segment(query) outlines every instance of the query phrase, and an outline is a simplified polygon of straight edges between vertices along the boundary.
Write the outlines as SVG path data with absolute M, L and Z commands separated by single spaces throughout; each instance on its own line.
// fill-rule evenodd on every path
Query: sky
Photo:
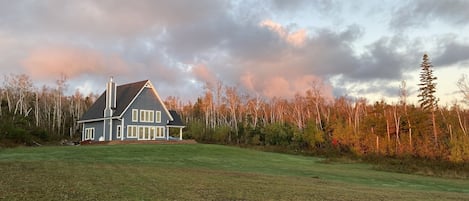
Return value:
M 462 99 L 455 82 L 464 74 L 469 73 L 469 0 L 419 0 L 407 1 L 391 0 L 387 1 L 365 0 L 266 0 L 262 1 L 242 0 L 227 1 L 221 0 L 100 0 L 22 0 L 16 1 L 0 0 L 0 71 L 1 75 L 28 74 L 36 85 L 52 85 L 64 74 L 67 78 L 69 93 L 79 90 L 84 94 L 104 92 L 106 81 L 112 76 L 117 84 L 121 84 L 149 79 L 155 86 L 161 97 L 176 96 L 183 100 L 193 101 L 208 88 L 214 88 L 220 80 L 224 85 L 237 87 L 238 92 L 270 98 L 275 97 L 290 98 L 297 94 L 303 94 L 306 90 L 319 87 L 324 97 L 346 96 L 352 99 L 365 98 L 371 103 L 383 99 L 388 102 L 398 102 L 400 83 L 405 80 L 411 103 L 417 101 L 420 66 L 424 53 L 428 54 L 433 65 L 437 84 L 436 95 L 442 104 L 450 105 Z

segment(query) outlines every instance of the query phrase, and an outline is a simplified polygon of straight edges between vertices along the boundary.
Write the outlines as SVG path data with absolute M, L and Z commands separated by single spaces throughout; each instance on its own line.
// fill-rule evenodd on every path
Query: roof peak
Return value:
M 119 86 L 129 85 L 141 83 L 145 83 L 151 80 L 146 79 L 148 80 L 143 80 L 135 82 L 126 83 L 118 85 Z

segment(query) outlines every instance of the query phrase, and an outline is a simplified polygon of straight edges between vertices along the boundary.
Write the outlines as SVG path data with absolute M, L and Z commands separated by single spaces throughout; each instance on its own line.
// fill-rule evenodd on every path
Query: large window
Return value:
M 85 139 L 83 140 L 94 140 L 94 136 L 95 130 L 94 128 L 86 128 L 85 131 Z
M 128 138 L 138 138 L 138 140 L 153 140 L 156 138 L 164 138 L 165 136 L 165 127 L 161 126 L 142 126 L 131 125 L 127 126 L 128 130 L 127 134 Z
M 138 122 L 138 109 L 132 109 L 132 122 Z
M 154 111 L 152 110 L 140 110 L 140 122 L 148 122 L 153 123 L 154 121 Z
M 156 111 L 156 123 L 161 123 L 161 111 Z
M 127 127 L 127 138 L 136 138 L 138 133 L 137 132 L 137 126 L 129 125 Z

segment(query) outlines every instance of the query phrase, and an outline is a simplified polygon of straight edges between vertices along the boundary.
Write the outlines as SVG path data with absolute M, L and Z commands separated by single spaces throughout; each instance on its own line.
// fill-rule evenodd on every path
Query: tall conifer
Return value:
M 430 111 L 436 109 L 437 104 L 437 100 L 434 94 L 436 91 L 436 84 L 434 81 L 438 78 L 433 76 L 433 67 L 431 63 L 427 54 L 424 54 L 422 63 L 421 64 L 420 82 L 419 85 L 419 93 L 418 97 L 420 97 L 419 101 L 420 105 L 424 110 L 428 110 Z
M 428 55 L 424 53 L 423 58 L 421 65 L 420 81 L 419 86 L 419 93 L 418 97 L 420 97 L 419 101 L 420 105 L 423 110 L 431 112 L 432 125 L 435 145 L 437 145 L 438 139 L 435 116 L 435 111 L 437 108 L 437 103 L 438 101 L 434 94 L 436 91 L 436 85 L 435 81 L 438 77 L 433 76 L 433 67 L 430 60 Z

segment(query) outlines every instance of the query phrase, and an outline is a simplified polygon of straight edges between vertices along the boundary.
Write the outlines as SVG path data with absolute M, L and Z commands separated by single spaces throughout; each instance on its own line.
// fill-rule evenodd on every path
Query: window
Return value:
M 85 138 L 84 140 L 94 140 L 94 133 L 95 129 L 93 128 L 86 128 L 85 131 L 85 135 L 84 139 Z
M 144 130 L 144 139 L 150 139 L 150 127 L 145 127 Z
M 132 122 L 138 122 L 138 109 L 132 109 Z
M 161 111 L 156 111 L 156 123 L 161 123 Z
M 153 123 L 154 121 L 154 111 L 152 110 L 140 110 L 140 121 L 143 122 L 148 122 Z
M 145 120 L 145 116 L 146 112 L 144 110 L 140 110 L 140 122 L 144 122 Z
M 155 127 L 153 126 L 138 126 L 138 140 L 151 140 L 155 139 Z
M 155 127 L 150 127 L 150 139 L 154 139 L 155 137 Z
M 122 134 L 122 130 L 121 125 L 118 125 L 117 128 L 117 135 L 116 133 L 117 137 L 117 138 L 121 138 Z
M 144 127 L 142 126 L 137 127 L 139 128 L 138 131 L 139 129 L 138 137 L 139 139 L 143 139 L 144 138 L 144 134 L 143 130 L 144 132 Z
M 137 126 L 129 125 L 127 127 L 127 138 L 136 138 L 137 136 Z
M 151 112 L 150 110 L 148 114 L 149 118 L 149 122 L 152 122 L 153 124 L 154 120 L 154 112 L 152 109 Z
M 156 127 L 156 136 L 154 137 L 159 138 L 163 138 L 165 137 L 164 133 L 165 135 L 164 131 L 164 127 L 158 127 L 160 126 Z

